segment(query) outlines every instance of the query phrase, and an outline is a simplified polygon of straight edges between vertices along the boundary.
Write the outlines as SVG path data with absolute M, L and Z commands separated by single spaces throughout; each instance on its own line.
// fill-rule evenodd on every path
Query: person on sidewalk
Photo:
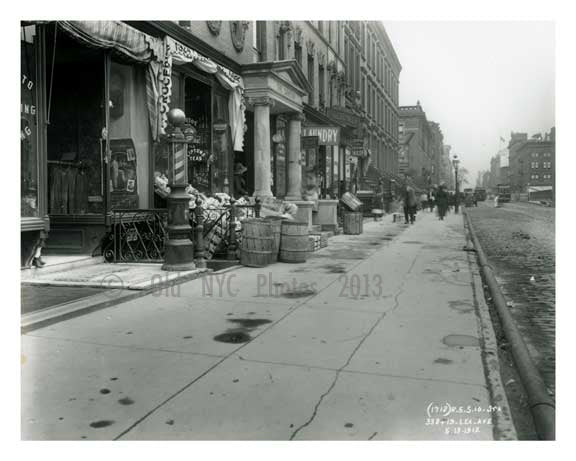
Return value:
M 405 220 L 405 224 L 413 224 L 415 220 L 416 211 L 417 205 L 416 195 L 414 190 L 410 185 L 406 184 L 403 191 L 403 205 Z
M 443 220 L 446 214 L 448 207 L 448 203 L 449 199 L 445 184 L 440 184 L 440 185 L 436 194 L 436 203 L 438 210 L 438 215 L 440 220 Z

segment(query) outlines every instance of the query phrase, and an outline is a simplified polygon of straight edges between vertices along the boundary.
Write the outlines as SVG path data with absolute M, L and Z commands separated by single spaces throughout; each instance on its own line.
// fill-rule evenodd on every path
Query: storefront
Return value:
M 302 173 L 304 187 L 308 195 L 312 195 L 315 190 L 317 191 L 319 198 L 334 198 L 338 196 L 338 187 L 340 179 L 339 168 L 340 126 L 310 125 L 302 126 L 303 151 L 304 159 L 303 158 Z
M 167 174 L 167 153 L 163 139 L 167 124 L 166 114 L 171 107 L 180 107 L 186 112 L 188 125 L 194 133 L 194 141 L 188 148 L 188 177 L 195 188 L 206 193 L 229 192 L 232 184 L 233 149 L 241 151 L 244 131 L 244 112 L 241 78 L 168 37 L 152 37 L 121 22 L 111 21 L 59 21 L 39 24 L 23 24 L 21 30 L 22 76 L 21 131 L 22 174 L 21 178 L 22 266 L 29 266 L 42 245 L 44 254 L 101 254 L 103 240 L 113 224 L 117 210 L 149 210 L 162 205 L 155 192 L 156 177 Z

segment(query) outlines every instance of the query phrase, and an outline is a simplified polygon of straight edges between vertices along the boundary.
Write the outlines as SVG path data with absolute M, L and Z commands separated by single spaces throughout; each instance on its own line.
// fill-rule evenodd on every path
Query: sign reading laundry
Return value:
M 301 135 L 305 137 L 312 136 L 318 137 L 318 145 L 339 145 L 340 141 L 340 127 L 320 126 L 303 126 Z

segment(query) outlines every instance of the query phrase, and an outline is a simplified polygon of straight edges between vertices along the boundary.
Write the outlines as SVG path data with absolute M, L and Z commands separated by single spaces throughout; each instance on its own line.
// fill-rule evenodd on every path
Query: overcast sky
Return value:
M 400 105 L 413 105 L 419 100 L 428 118 L 439 123 L 444 136 L 444 143 L 452 146 L 452 151 L 460 156 L 462 165 L 470 171 L 469 183 L 475 186 L 477 171 L 489 169 L 489 159 L 501 148 L 500 136 L 509 141 L 511 131 L 531 134 L 548 132 L 554 124 L 554 93 L 555 63 L 554 22 L 466 22 L 462 21 L 442 22 L 383 22 L 402 65 L 400 77 Z

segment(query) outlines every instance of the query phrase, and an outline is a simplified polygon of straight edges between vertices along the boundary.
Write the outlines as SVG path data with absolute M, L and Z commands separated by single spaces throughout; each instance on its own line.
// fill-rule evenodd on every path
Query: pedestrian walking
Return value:
M 428 198 L 427 203 L 429 207 L 430 212 L 432 212 L 434 211 L 435 201 L 435 197 L 430 191 L 428 194 Z
M 403 205 L 405 220 L 405 224 L 413 224 L 415 221 L 415 219 L 417 204 L 416 194 L 413 188 L 407 184 L 406 184 L 403 191 Z
M 440 184 L 440 185 L 436 194 L 436 203 L 438 210 L 438 215 L 440 220 L 443 220 L 446 214 L 448 207 L 448 203 L 449 199 L 445 184 Z

